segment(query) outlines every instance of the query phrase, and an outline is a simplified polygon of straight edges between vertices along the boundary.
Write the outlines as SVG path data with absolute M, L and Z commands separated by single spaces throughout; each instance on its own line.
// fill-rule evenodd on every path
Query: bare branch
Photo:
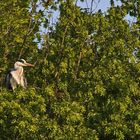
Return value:
M 89 9 L 88 3 L 87 0 L 85 0 L 87 8 Z
M 23 42 L 21 48 L 18 59 L 20 59 L 22 54 L 23 54 L 23 47 L 25 43 L 27 38 L 33 31 L 35 27 L 37 22 L 39 21 L 37 19 L 35 23 L 34 24 L 33 28 L 31 28 L 31 26 L 33 21 L 33 17 L 31 15 L 30 19 L 27 31 L 25 35 L 24 36 Z M 33 14 L 33 10 L 32 9 L 31 14 Z

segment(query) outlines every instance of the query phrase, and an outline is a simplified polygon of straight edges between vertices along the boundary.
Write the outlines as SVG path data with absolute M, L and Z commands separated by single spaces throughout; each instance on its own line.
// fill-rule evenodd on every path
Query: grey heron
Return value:
M 24 75 L 24 71 L 23 67 L 26 66 L 34 67 L 33 66 L 35 65 L 26 62 L 24 59 L 22 59 L 18 60 L 14 65 L 14 68 L 10 70 L 6 77 L 5 81 L 6 83 L 6 87 L 10 90 L 14 91 L 17 87 L 19 85 L 25 89 L 27 88 L 27 83 L 26 79 Z

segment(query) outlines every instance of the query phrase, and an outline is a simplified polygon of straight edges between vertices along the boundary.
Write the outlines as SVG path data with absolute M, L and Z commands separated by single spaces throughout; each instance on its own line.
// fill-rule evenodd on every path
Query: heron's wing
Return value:
M 20 81 L 19 72 L 15 70 L 10 72 L 12 76 L 18 85 L 20 84 Z
M 6 75 L 5 82 L 7 89 L 12 90 L 13 90 L 17 87 L 17 83 L 16 82 L 12 76 L 11 73 L 9 73 Z
M 7 88 L 7 89 L 12 90 L 12 86 L 11 85 L 10 80 L 12 77 L 10 73 L 8 73 L 5 78 L 5 84 Z

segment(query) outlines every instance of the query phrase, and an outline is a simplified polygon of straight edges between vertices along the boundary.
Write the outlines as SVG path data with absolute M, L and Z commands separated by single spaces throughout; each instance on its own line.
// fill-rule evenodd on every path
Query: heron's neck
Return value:
M 23 70 L 23 67 L 15 64 L 14 67 L 16 70 Z

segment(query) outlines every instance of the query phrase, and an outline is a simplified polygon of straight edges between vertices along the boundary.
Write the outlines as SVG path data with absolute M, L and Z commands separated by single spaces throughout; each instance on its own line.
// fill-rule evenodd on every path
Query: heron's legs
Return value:
M 17 84 L 14 78 L 11 78 L 10 81 L 13 92 L 17 87 Z

